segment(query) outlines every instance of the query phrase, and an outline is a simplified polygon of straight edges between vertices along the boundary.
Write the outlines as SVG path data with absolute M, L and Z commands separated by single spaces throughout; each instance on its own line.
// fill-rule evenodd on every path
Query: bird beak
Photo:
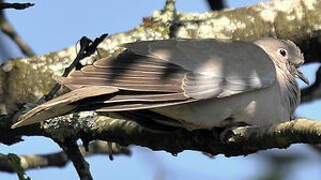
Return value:
M 309 85 L 309 81 L 299 69 L 297 69 L 296 72 L 296 77 L 300 78 L 305 84 Z

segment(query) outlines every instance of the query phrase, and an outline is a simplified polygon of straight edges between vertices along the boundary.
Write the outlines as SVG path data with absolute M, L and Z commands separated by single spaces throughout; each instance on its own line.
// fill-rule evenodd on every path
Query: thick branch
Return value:
M 276 148 L 286 148 L 295 143 L 302 143 L 317 144 L 321 143 L 321 122 L 307 119 L 299 119 L 267 127 L 239 127 L 223 133 L 217 130 L 213 131 L 206 130 L 188 131 L 183 129 L 170 133 L 163 133 L 161 134 L 142 129 L 137 123 L 123 120 L 108 120 L 104 117 L 97 117 L 96 121 L 99 128 L 95 138 L 103 139 L 116 142 L 122 145 L 134 144 L 148 147 L 153 150 L 164 150 L 175 154 L 185 150 L 195 150 L 209 153 L 213 155 L 222 154 L 228 156 L 247 155 L 262 150 Z
M 41 168 L 54 167 L 62 167 L 66 165 L 69 161 L 69 160 L 65 152 L 61 151 L 63 152 L 51 153 L 53 154 L 35 155 L 21 155 L 20 157 L 21 167 L 25 169 L 23 170 L 28 170 Z M 96 141 L 94 142 L 89 144 L 88 151 L 86 151 L 84 147 L 80 145 L 79 149 L 83 156 L 89 157 L 89 156 L 101 154 L 108 154 L 109 152 L 107 142 L 101 141 Z M 14 173 L 14 171 L 11 166 L 9 161 L 8 160 L 7 156 L 1 156 L 0 159 L 0 171 L 11 172 L 9 173 Z M 131 153 L 129 149 L 122 147 L 118 147 L 114 145 L 113 144 L 112 149 L 113 155 L 131 155 Z

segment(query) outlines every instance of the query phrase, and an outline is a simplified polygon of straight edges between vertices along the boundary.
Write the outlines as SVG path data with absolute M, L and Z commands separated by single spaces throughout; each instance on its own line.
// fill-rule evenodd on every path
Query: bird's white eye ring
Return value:
M 278 53 L 282 56 L 286 58 L 287 58 L 288 54 L 287 50 L 283 48 L 279 48 L 281 49 L 278 49 Z

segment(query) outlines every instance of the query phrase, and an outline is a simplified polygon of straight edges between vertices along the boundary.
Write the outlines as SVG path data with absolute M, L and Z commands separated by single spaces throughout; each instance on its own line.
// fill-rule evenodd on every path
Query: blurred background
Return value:
M 286 150 L 270 150 L 246 156 L 227 158 L 221 155 L 211 159 L 199 152 L 185 151 L 175 156 L 162 151 L 154 152 L 146 148 L 131 146 L 132 156 L 115 156 L 114 161 L 110 161 L 107 155 L 99 155 L 87 158 L 94 179 L 117 179 L 162 180 L 201 179 L 205 180 L 214 179 L 274 179 L 300 180 L 302 179 L 317 180 L 321 179 L 321 157 L 319 152 L 306 145 L 294 145 Z M 25 10 L 15 10 L 11 9 L 5 10 L 5 15 L 16 31 L 34 51 L 36 55 L 57 51 L 73 45 L 83 36 L 87 36 L 92 39 L 104 33 L 112 34 L 131 30 L 142 22 L 142 18 L 151 15 L 153 11 L 162 9 L 166 0 L 110 0 L 106 1 L 100 0 L 93 1 L 85 0 L 70 0 L 66 1 L 60 0 L 52 1 L 48 0 L 34 1 L 35 5 Z M 40 137 L 24 137 L 25 141 L 16 145 L 8 146 L 0 144 L 0 153 L 32 154 L 58 152 L 60 148 L 51 139 Z M 33 180 L 44 179 L 78 179 L 78 175 L 70 162 L 66 167 L 31 170 L 26 172 Z M 4 34 L 0 31 L 0 63 L 10 58 L 24 57 L 17 46 Z M 201 13 L 211 10 L 206 0 L 177 0 L 176 6 L 178 11 L 189 13 Z M 296 111 L 297 117 L 307 117 L 311 119 L 321 119 L 320 110 L 320 101 L 316 101 L 311 103 L 302 105 Z M 242 0 L 236 1 L 225 1 L 225 5 L 230 8 L 236 8 L 258 3 L 260 1 L 250 0 Z M 312 84 L 318 64 L 310 64 L 303 67 L 303 71 L 308 77 Z M 17 175 L 0 172 L 0 180 L 17 180 Z M 18 0 L 9 0 L 5 2 L 29 2 Z M 301 81 L 299 86 L 303 87 Z

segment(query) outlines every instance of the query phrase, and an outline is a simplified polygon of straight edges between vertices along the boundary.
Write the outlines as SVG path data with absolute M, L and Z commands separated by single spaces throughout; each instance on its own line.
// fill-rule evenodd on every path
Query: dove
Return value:
M 292 41 L 270 38 L 262 38 L 250 42 L 208 39 L 187 39 L 143 41 L 120 45 L 125 48 L 117 57 L 104 58 L 73 72 L 67 77 L 55 77 L 56 81 L 71 90 L 67 93 L 34 108 L 21 117 L 19 121 L 11 127 L 15 128 L 28 125 L 73 112 L 93 110 L 106 115 L 115 115 L 141 123 L 147 126 L 165 126 L 185 128 L 189 130 L 202 129 L 211 129 L 217 127 L 227 127 L 240 124 L 251 125 L 266 125 L 289 121 L 300 101 L 300 91 L 295 78 L 299 78 L 307 84 L 310 84 L 299 68 L 304 62 L 304 57 L 300 50 Z

